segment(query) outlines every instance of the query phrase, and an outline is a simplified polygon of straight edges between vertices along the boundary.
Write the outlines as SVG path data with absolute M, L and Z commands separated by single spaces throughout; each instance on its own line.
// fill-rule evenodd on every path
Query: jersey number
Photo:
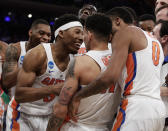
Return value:
M 152 57 L 153 63 L 156 67 L 159 63 L 160 53 L 160 48 L 158 43 L 154 41 L 152 43 Z
M 50 94 L 49 96 L 43 98 L 43 102 L 48 102 L 52 101 L 55 97 L 55 95 L 54 94 Z

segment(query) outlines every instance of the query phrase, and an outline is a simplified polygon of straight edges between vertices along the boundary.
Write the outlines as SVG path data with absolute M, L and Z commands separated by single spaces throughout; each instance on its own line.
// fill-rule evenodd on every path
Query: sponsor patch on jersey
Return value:
M 24 56 L 21 56 L 20 59 L 20 64 L 23 64 Z
M 51 73 L 55 71 L 49 70 L 49 73 Z
M 55 64 L 51 61 L 48 62 L 48 67 L 51 69 L 53 69 L 54 65 Z

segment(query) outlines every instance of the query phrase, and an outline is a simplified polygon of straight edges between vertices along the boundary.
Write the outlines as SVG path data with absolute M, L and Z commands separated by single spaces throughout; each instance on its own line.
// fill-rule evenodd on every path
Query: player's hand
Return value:
M 63 105 L 58 102 L 57 101 L 53 107 L 53 114 L 59 118 L 64 119 L 66 118 L 68 110 L 68 106 L 67 105 Z
M 60 82 L 62 83 L 59 83 L 55 85 L 54 85 L 50 87 L 53 88 L 53 93 L 58 96 L 59 95 L 64 84 L 64 82 Z
M 163 96 L 168 96 L 168 88 L 163 86 L 160 88 L 160 95 Z
M 68 112 L 69 117 L 74 121 L 77 122 L 77 119 L 76 114 L 77 114 L 80 102 L 80 100 L 75 98 L 74 96 L 73 98 L 69 105 Z

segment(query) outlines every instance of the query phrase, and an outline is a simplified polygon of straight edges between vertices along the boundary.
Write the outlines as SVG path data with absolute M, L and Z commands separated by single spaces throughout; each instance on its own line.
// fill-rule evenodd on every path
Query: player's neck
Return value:
M 91 50 L 95 50 L 99 51 L 108 50 L 108 43 L 104 42 L 94 42 L 94 44 L 92 44 L 91 49 Z
M 28 41 L 27 41 L 25 46 L 26 50 L 26 52 L 31 49 L 35 47 L 37 45 L 33 45 Z
M 54 46 L 53 50 L 54 48 L 53 53 L 55 58 L 60 61 L 66 61 L 64 60 L 69 59 L 69 54 L 65 49 L 65 48 L 62 43 L 58 42 L 55 42 L 57 43 L 52 45 Z

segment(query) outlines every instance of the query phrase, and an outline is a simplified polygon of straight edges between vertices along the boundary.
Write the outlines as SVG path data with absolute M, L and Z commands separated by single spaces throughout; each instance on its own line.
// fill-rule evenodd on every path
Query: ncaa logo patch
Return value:
M 24 56 L 21 56 L 20 59 L 20 64 L 23 64 Z
M 24 58 L 24 56 L 21 56 L 20 60 L 23 62 Z
M 48 62 L 48 67 L 51 69 L 53 69 L 54 65 L 55 64 L 51 61 Z

